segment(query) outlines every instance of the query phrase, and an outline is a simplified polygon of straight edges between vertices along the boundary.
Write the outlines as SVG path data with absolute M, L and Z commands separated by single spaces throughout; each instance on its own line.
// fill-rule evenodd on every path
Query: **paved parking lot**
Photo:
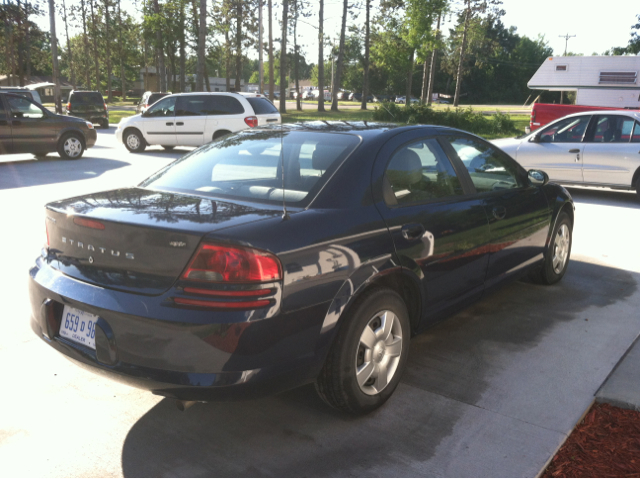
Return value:
M 4 273 L 0 279 L 0 362 L 4 387 L 0 403 L 0 476 L 444 476 L 536 476 L 591 403 L 597 390 L 640 332 L 639 304 L 640 260 L 636 247 L 640 230 L 640 205 L 633 194 L 601 190 L 571 189 L 577 204 L 572 260 L 563 282 L 551 288 L 520 282 L 510 285 L 413 340 L 408 367 L 401 385 L 386 406 L 365 418 L 353 418 L 333 411 L 316 398 L 311 385 L 267 399 L 246 402 L 199 404 L 181 414 L 171 402 L 87 372 L 44 345 L 30 330 L 26 283 L 27 271 L 45 239 L 43 205 L 46 201 L 136 183 L 188 150 L 167 152 L 155 147 L 140 155 L 132 155 L 114 141 L 114 128 L 99 131 L 98 145 L 77 162 L 64 162 L 55 155 L 44 161 L 31 160 L 29 156 L 0 156 L 0 248 Z

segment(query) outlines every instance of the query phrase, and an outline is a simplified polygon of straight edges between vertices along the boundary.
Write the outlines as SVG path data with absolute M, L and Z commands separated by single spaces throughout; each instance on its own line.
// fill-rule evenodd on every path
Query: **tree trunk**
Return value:
M 273 19 L 272 12 L 272 0 L 268 0 L 268 14 L 269 18 L 268 22 L 269 34 L 269 43 L 268 47 L 269 65 L 269 100 L 274 103 L 275 101 L 274 95 L 275 91 L 274 66 L 273 43 L 272 23 Z
M 286 83 L 286 49 L 288 18 L 288 0 L 283 0 L 282 27 L 281 49 L 280 62 L 280 113 L 286 113 L 286 94 L 289 86 Z
M 76 82 L 73 58 L 70 40 L 68 29 L 67 13 L 65 0 L 62 3 L 63 7 L 63 21 L 64 21 L 67 40 L 67 46 L 69 58 L 70 71 L 71 77 L 71 83 L 75 90 L 77 85 Z
M 412 80 L 413 76 L 414 62 L 415 50 L 412 49 L 410 54 L 409 61 L 409 69 L 407 77 L 406 90 L 405 105 L 410 105 L 411 94 L 412 88 Z
M 100 91 L 101 86 L 100 77 L 99 62 L 99 58 L 97 44 L 97 29 L 95 17 L 94 4 L 94 0 L 89 0 L 91 9 L 92 25 L 93 52 L 96 80 L 96 90 Z
M 320 4 L 319 9 L 319 28 L 318 39 L 319 43 L 318 72 L 318 84 L 317 86 L 319 90 L 318 103 L 318 112 L 325 112 L 324 99 L 324 56 L 323 49 L 324 39 L 323 32 L 324 0 L 319 0 Z
M 263 21 L 262 19 L 263 1 L 259 0 L 259 93 L 264 95 L 264 78 L 263 55 Z
M 294 74 L 295 78 L 296 100 L 296 108 L 298 111 L 302 111 L 301 102 L 301 96 L 299 86 L 299 53 L 297 41 L 297 31 L 298 9 L 298 4 L 299 0 L 294 0 L 295 15 L 294 18 L 294 52 L 295 57 Z
M 437 47 L 440 36 L 440 28 L 441 18 L 442 14 L 439 14 L 438 18 L 436 34 L 436 47 L 434 47 L 431 58 L 430 72 L 428 89 L 427 94 L 427 104 L 431 104 L 432 100 L 434 85 L 437 54 Z
M 348 0 L 343 0 L 343 11 L 341 31 L 339 49 L 338 56 L 335 79 L 335 85 L 332 85 L 332 102 L 331 111 L 338 111 L 338 103 L 337 94 L 340 89 L 344 57 L 344 51 L 346 27 L 346 23 L 348 11 Z
M 122 24 L 121 4 L 121 0 L 118 0 L 118 11 L 119 33 L 119 50 L 120 68 L 122 99 L 123 103 L 126 99 L 126 81 L 124 65 L 124 54 L 122 34 L 123 29 Z
M 149 81 L 148 60 L 148 45 L 146 41 L 147 40 L 145 40 L 143 52 L 143 59 L 145 68 L 144 87 L 145 92 L 150 90 L 149 89 Z
M 197 61 L 196 86 L 196 91 L 204 91 L 204 71 L 205 53 L 206 31 L 206 0 L 200 0 L 200 8 L 198 38 Z
M 51 45 L 53 73 L 55 112 L 62 115 L 62 110 L 60 90 L 59 76 L 58 61 L 57 42 L 55 20 L 54 0 L 49 0 L 49 11 L 50 23 Z
M 180 92 L 185 92 L 186 74 L 186 44 L 185 29 L 183 28 L 180 33 L 180 73 L 179 86 Z M 180 4 L 180 24 L 184 26 L 185 24 L 185 5 L 183 0 Z
M 88 61 L 90 57 L 89 49 L 89 45 L 87 33 L 86 18 L 86 11 L 85 4 L 84 0 L 81 0 L 82 26 L 83 24 L 83 37 L 84 53 L 85 61 Z M 86 88 L 91 89 L 91 85 L 90 70 L 87 65 L 85 69 L 86 81 Z
M 157 58 L 158 66 L 157 77 L 160 81 L 160 86 L 159 84 L 160 91 L 164 92 L 168 91 L 167 89 L 165 73 L 165 69 L 164 50 L 163 45 L 162 34 L 161 29 L 158 28 L 156 32 L 156 44 Z M 154 13 L 159 16 L 160 14 L 160 8 L 158 0 L 154 0 L 153 4 L 154 8 Z M 201 0 L 201 3 L 207 1 L 205 0 Z
M 17 0 L 16 18 L 17 28 L 17 32 L 16 36 L 18 40 L 17 50 L 18 56 L 18 82 L 20 87 L 24 87 L 25 82 L 24 77 L 24 57 L 23 59 L 24 44 L 21 40 L 22 34 L 22 11 L 20 3 L 20 0 Z
M 423 77 L 422 82 L 421 95 L 420 99 L 422 104 L 428 104 L 427 98 L 427 94 L 429 77 L 429 62 L 426 57 L 423 63 Z
M 204 68 L 204 76 L 203 81 L 205 88 L 207 92 L 211 92 L 211 88 L 209 79 L 207 63 L 205 57 Z
M 463 68 L 464 55 L 465 55 L 467 39 L 467 33 L 469 25 L 471 13 L 471 9 L 470 0 L 467 0 L 467 10 L 465 16 L 465 21 L 464 25 L 462 42 L 460 50 L 460 55 L 456 79 L 456 88 L 455 90 L 453 106 L 456 107 L 459 105 L 459 100 L 462 80 Z
M 225 77 L 226 85 L 225 83 L 226 91 L 230 91 L 231 87 L 230 74 L 231 76 L 231 57 L 230 53 L 231 49 L 231 46 L 228 29 L 225 29 L 225 71 L 226 79 Z
M 109 4 L 109 0 L 104 0 L 105 12 L 105 28 L 106 36 L 105 40 L 106 54 L 107 80 L 107 102 L 110 103 L 112 102 L 112 71 L 111 54 L 110 47 L 111 43 L 110 32 L 110 21 Z
M 369 91 L 369 72 L 370 40 L 370 12 L 371 0 L 365 0 L 366 4 L 365 34 L 365 44 L 364 69 L 363 89 L 362 93 L 361 110 L 367 110 L 367 98 Z
M 26 76 L 29 81 L 31 77 L 31 50 L 32 48 L 30 40 L 30 26 L 29 22 L 28 13 L 26 13 L 25 18 L 25 36 L 26 58 Z M 25 5 L 25 12 L 27 12 L 27 5 Z
M 235 91 L 240 93 L 241 89 L 242 65 L 242 13 L 242 6 L 243 2 L 242 0 L 238 0 L 236 7 L 236 66 Z

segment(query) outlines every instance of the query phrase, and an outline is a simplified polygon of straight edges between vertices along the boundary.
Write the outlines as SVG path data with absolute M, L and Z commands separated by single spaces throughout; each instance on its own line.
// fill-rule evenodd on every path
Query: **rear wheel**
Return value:
M 558 217 L 551 237 L 551 241 L 543 263 L 542 267 L 531 274 L 531 278 L 535 283 L 550 285 L 556 283 L 562 279 L 568 267 L 570 257 L 572 242 L 572 223 L 569 215 L 565 212 L 561 212 Z
M 316 389 L 320 397 L 332 407 L 354 414 L 364 414 L 382 406 L 392 394 L 399 383 L 407 360 L 410 334 L 409 317 L 405 303 L 399 295 L 390 289 L 376 288 L 364 293 L 353 306 L 336 338 L 321 372 L 316 381 Z
M 136 153 L 140 153 L 144 151 L 146 147 L 145 141 L 141 133 L 136 129 L 132 128 L 125 131 L 123 138 L 124 146 L 131 152 Z
M 69 133 L 61 138 L 58 144 L 58 152 L 61 158 L 71 160 L 75 160 L 81 158 L 84 151 L 84 145 L 82 139 L 79 134 L 75 133 Z
M 216 131 L 213 135 L 212 140 L 216 140 L 232 132 L 224 130 L 218 130 L 220 131 Z

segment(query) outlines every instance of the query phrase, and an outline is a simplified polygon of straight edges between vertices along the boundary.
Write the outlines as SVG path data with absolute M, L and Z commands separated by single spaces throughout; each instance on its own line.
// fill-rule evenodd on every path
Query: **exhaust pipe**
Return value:
M 176 405 L 178 409 L 182 412 L 186 411 L 186 410 L 198 402 L 196 401 L 192 401 L 176 400 Z

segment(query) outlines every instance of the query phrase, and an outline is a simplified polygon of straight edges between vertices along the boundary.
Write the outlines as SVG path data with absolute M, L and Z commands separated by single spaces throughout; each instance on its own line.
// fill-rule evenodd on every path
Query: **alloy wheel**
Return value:
M 73 137 L 68 137 L 65 141 L 63 145 L 63 149 L 66 155 L 70 158 L 75 158 L 79 156 L 82 152 L 83 148 L 82 149 L 82 144 L 77 138 Z
M 566 224 L 562 224 L 555 235 L 552 262 L 553 269 L 556 274 L 560 274 L 563 270 L 569 254 L 570 242 L 570 232 L 568 227 Z

